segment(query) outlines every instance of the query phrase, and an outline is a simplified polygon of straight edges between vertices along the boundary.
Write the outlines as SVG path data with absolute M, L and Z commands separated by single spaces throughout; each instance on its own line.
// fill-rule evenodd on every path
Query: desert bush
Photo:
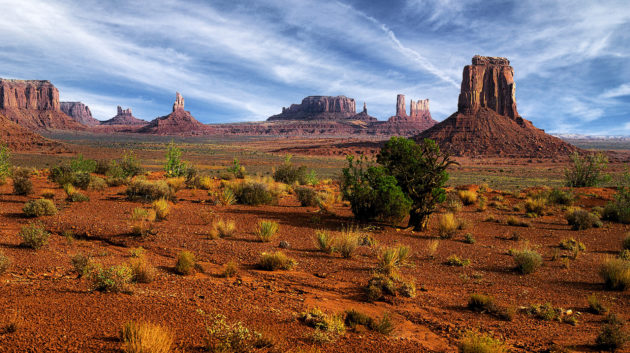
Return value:
M 275 237 L 278 231 L 279 227 L 278 223 L 273 221 L 267 220 L 259 221 L 258 226 L 255 233 L 261 242 L 268 242 L 272 241 Z
M 475 238 L 474 237 L 471 233 L 466 233 L 464 237 L 464 238 L 463 242 L 467 244 L 475 244 L 476 242 Z
M 0 275 L 7 271 L 11 264 L 11 261 L 9 257 L 4 254 L 5 253 L 0 252 Z
M 463 204 L 461 200 L 456 194 L 452 193 L 448 193 L 445 199 L 444 206 L 448 211 L 452 213 L 456 213 L 461 211 L 463 207 Z
M 296 187 L 295 190 L 296 195 L 302 206 L 306 207 L 310 207 L 317 206 L 320 204 L 319 194 L 313 189 L 309 187 Z
M 67 195 L 66 200 L 70 202 L 82 202 L 89 201 L 89 197 L 88 196 L 77 191 L 73 185 L 71 184 L 68 184 L 64 185 L 64 190 L 66 194 Z
M 246 327 L 240 322 L 228 323 L 225 316 L 219 314 L 211 318 L 211 324 L 206 326 L 206 330 L 208 335 L 206 348 L 209 352 L 218 353 L 226 352 L 243 353 L 253 352 L 256 347 L 260 344 L 262 336 L 261 334 Z
M 234 192 L 231 188 L 224 188 L 217 196 L 217 203 L 221 205 L 227 206 L 235 204 L 237 200 L 237 198 Z
M 350 309 L 345 311 L 345 319 L 344 321 L 346 326 L 354 330 L 359 325 L 363 326 L 373 331 L 375 331 L 385 335 L 391 334 L 395 328 L 389 314 L 384 314 L 382 318 L 378 321 L 369 316 L 354 309 Z
M 22 245 L 29 248 L 37 250 L 47 244 L 50 233 L 46 231 L 41 223 L 30 223 L 29 225 L 22 227 L 18 235 L 22 238 Z
M 163 198 L 160 198 L 162 199 L 157 200 L 152 203 L 152 209 L 154 210 L 156 217 L 157 220 L 165 220 L 168 216 L 170 212 L 170 206 L 167 200 Z
M 108 185 L 105 179 L 95 176 L 91 176 L 88 188 L 91 190 L 104 190 L 107 186 Z
M 123 326 L 120 333 L 123 344 L 123 351 L 126 353 L 169 353 L 173 344 L 173 334 L 168 330 L 162 326 L 146 322 L 129 321 Z
M 468 303 L 468 308 L 474 311 L 485 312 L 493 312 L 496 307 L 493 297 L 481 294 L 474 293 L 470 297 Z
M 565 171 L 565 180 L 566 186 L 573 187 L 589 187 L 596 186 L 605 181 L 608 177 L 602 174 L 606 168 L 608 163 L 608 159 L 603 153 L 591 154 L 581 156 L 578 152 L 574 152 L 570 157 L 571 161 L 571 165 Z
M 199 175 L 195 176 L 190 179 L 186 179 L 186 184 L 188 188 L 195 189 L 208 190 L 212 188 L 212 178 L 208 176 L 197 176 Z
M 278 251 L 273 253 L 269 253 L 263 252 L 260 257 L 259 262 L 259 267 L 264 270 L 270 271 L 281 270 L 291 270 L 296 264 L 295 260 L 287 256 L 281 251 Z
M 598 348 L 604 350 L 613 352 L 624 347 L 630 340 L 630 336 L 624 329 L 624 322 L 617 317 L 616 315 L 611 313 L 608 316 L 597 337 L 595 342 Z
M 630 250 L 630 233 L 628 233 L 622 241 L 622 249 L 626 250 Z
M 600 268 L 600 276 L 604 280 L 606 288 L 612 290 L 620 290 L 622 291 L 630 288 L 630 261 L 614 258 L 606 258 L 603 262 Z
M 30 179 L 31 171 L 23 168 L 15 168 L 12 173 L 13 185 L 13 193 L 17 195 L 29 195 L 33 193 L 33 185 Z
M 384 146 L 377 156 L 377 160 L 383 167 L 388 175 L 394 176 L 403 193 L 411 202 L 409 223 L 416 231 L 426 230 L 430 215 L 434 212 L 438 204 L 445 200 L 446 194 L 443 187 L 448 179 L 447 167 L 458 163 L 451 161 L 448 154 L 441 152 L 438 145 L 433 140 L 425 139 L 418 145 L 414 140 L 401 137 L 392 137 Z
M 394 176 L 388 174 L 384 167 L 370 165 L 366 163 L 363 157 L 355 161 L 353 156 L 347 156 L 348 167 L 343 169 L 341 188 L 344 199 L 350 202 L 351 209 L 355 217 L 360 220 L 382 220 L 395 223 L 402 221 L 410 211 L 411 201 L 403 192 Z
M 41 196 L 46 199 L 53 200 L 55 197 L 55 193 L 53 190 L 47 189 L 43 189 L 45 190 L 42 190 Z
M 516 264 L 516 270 L 523 274 L 529 274 L 537 271 L 542 264 L 542 259 L 541 255 L 537 252 L 533 250 L 525 249 L 520 251 L 516 251 L 513 255 L 514 260 Z
M 454 235 L 458 228 L 458 221 L 452 213 L 447 213 L 439 216 L 438 228 L 438 232 L 440 237 L 446 239 L 450 238 Z
M 546 197 L 548 201 L 552 204 L 561 205 L 571 205 L 573 202 L 575 197 L 571 191 L 563 191 L 562 189 L 554 188 L 547 193 Z
M 593 228 L 598 228 L 602 226 L 602 222 L 600 220 L 598 216 L 585 210 L 576 208 L 570 210 L 566 213 L 565 217 L 569 225 L 571 225 L 573 230 L 583 230 Z
M 168 146 L 166 157 L 166 162 L 164 166 L 165 175 L 168 178 L 185 176 L 186 172 L 189 167 L 187 163 L 181 160 L 181 150 L 177 147 L 173 141 L 171 141 Z
M 47 199 L 38 199 L 36 200 L 31 200 L 26 203 L 23 207 L 23 211 L 26 216 L 31 217 L 35 217 L 55 215 L 57 213 L 57 209 L 52 201 Z
M 56 183 L 61 186 L 68 184 L 74 184 L 76 181 L 76 174 L 70 166 L 64 165 L 59 165 L 61 166 L 56 166 L 50 169 L 48 177 L 49 180 Z
M 0 142 L 0 186 L 6 182 L 6 178 L 11 174 L 11 168 L 12 168 L 10 160 L 10 151 L 8 147 L 4 142 Z
M 153 230 L 152 223 L 156 217 L 154 209 L 148 210 L 141 208 L 134 208 L 131 215 L 132 226 L 131 227 L 131 234 L 135 236 L 144 237 L 153 234 Z
M 276 182 L 280 182 L 285 183 L 290 185 L 296 183 L 303 185 L 307 184 L 307 166 L 295 166 L 291 161 L 291 155 L 287 155 L 284 162 L 281 166 L 277 167 L 273 174 L 273 178 Z
M 143 255 L 139 257 L 134 259 L 130 262 L 130 266 L 132 273 L 132 281 L 139 283 L 150 283 L 154 280 L 157 273 L 156 268 L 149 263 Z
M 333 238 L 330 236 L 327 231 L 323 230 L 318 230 L 315 234 L 315 238 L 317 246 L 319 250 L 328 254 L 330 254 L 334 252 L 335 251 Z
M 82 154 L 78 154 L 76 157 L 71 160 L 69 165 L 72 171 L 79 173 L 92 173 L 96 171 L 97 165 L 97 161 L 90 159 L 85 159 Z
M 460 342 L 459 347 L 460 353 L 503 353 L 508 351 L 504 343 L 487 335 L 480 334 L 470 331 L 468 331 L 464 336 Z
M 334 248 L 340 253 L 342 257 L 346 258 L 350 258 L 354 256 L 354 253 L 359 244 L 360 237 L 357 228 L 352 226 L 344 226 L 339 235 L 335 240 L 334 244 Z
M 195 268 L 196 264 L 196 259 L 193 253 L 187 251 L 183 251 L 178 254 L 177 259 L 175 266 L 175 270 L 177 274 L 184 275 L 188 275 L 192 274 Z
M 470 259 L 465 259 L 461 258 L 457 255 L 453 254 L 448 257 L 446 261 L 446 264 L 450 266 L 464 267 L 470 265 L 471 262 Z
M 432 258 L 434 257 L 436 253 L 439 246 L 439 240 L 434 239 L 427 242 L 427 248 L 426 246 L 427 251 L 427 255 Z
M 231 260 L 226 263 L 223 270 L 222 275 L 222 276 L 227 278 L 234 277 L 238 272 L 238 264 L 234 261 Z
M 343 315 L 329 315 L 317 308 L 313 308 L 298 315 L 298 319 L 310 327 L 339 336 L 344 335 L 346 329 Z
M 122 185 L 126 179 L 133 177 L 142 173 L 143 170 L 140 164 L 135 155 L 132 151 L 124 153 L 121 160 L 114 160 L 110 162 L 105 174 L 108 178 L 108 184 L 111 179 L 115 184 Z
M 104 268 L 100 265 L 93 265 L 89 274 L 89 275 L 92 286 L 92 290 L 95 290 L 105 292 L 125 292 L 129 291 L 129 286 L 133 277 L 132 269 L 124 265 L 117 265 L 106 268 Z
M 586 251 L 586 246 L 582 242 L 572 238 L 568 239 L 565 239 L 561 241 L 559 245 L 562 249 L 574 252 L 579 252 Z
M 74 271 L 77 273 L 78 277 L 87 277 L 90 273 L 92 265 L 92 261 L 91 257 L 86 255 L 81 254 L 77 254 L 71 257 L 71 261 Z
M 172 177 L 166 179 L 166 183 L 170 189 L 172 194 L 175 194 L 186 186 L 186 179 L 183 177 Z
M 211 232 L 211 237 L 214 238 L 220 237 L 221 238 L 231 237 L 235 234 L 236 230 L 236 226 L 234 220 L 226 220 L 220 219 L 214 223 Z
M 400 267 L 408 264 L 411 253 L 410 252 L 410 247 L 403 245 L 396 247 L 390 247 L 382 249 L 378 256 L 378 259 L 376 271 L 387 276 L 398 277 L 398 271 Z
M 547 303 L 543 304 L 536 304 L 529 306 L 526 310 L 528 314 L 533 316 L 541 320 L 549 321 L 553 321 L 559 319 L 561 314 L 561 311 L 553 307 L 552 303 Z
M 471 205 L 477 202 L 478 196 L 477 192 L 473 190 L 461 190 L 457 193 L 460 199 L 463 203 L 465 205 Z
M 601 301 L 598 296 L 594 293 L 587 297 L 587 299 L 589 306 L 589 311 L 595 314 L 603 315 L 604 314 L 608 312 L 609 310 Z
M 506 224 L 507 224 L 511 226 L 527 227 L 531 227 L 531 224 L 528 222 L 520 219 L 514 216 L 509 216 L 506 220 Z
M 375 274 L 369 281 L 366 290 L 366 294 L 368 301 L 376 301 L 381 299 L 385 294 L 390 295 L 396 295 L 396 286 L 393 279 L 391 277 L 381 274 Z
M 547 203 L 547 200 L 543 198 L 527 198 L 525 204 L 525 209 L 527 213 L 530 213 L 539 216 L 543 215 L 545 211 Z
M 233 158 L 233 163 L 231 167 L 227 168 L 227 173 L 226 177 L 222 177 L 222 179 L 231 179 L 235 178 L 238 179 L 242 179 L 245 177 L 246 173 L 245 167 L 241 165 L 239 160 L 237 158 Z
M 130 200 L 134 200 L 153 201 L 161 199 L 171 200 L 173 196 L 171 189 L 165 181 L 158 181 L 154 182 L 143 180 L 135 180 L 128 185 L 126 192 L 127 198 Z
M 242 184 L 237 187 L 235 191 L 236 197 L 239 203 L 247 205 L 251 205 L 255 206 L 260 205 L 268 205 L 277 202 L 277 196 L 272 193 L 269 189 L 267 185 L 263 183 L 253 182 L 248 182 Z

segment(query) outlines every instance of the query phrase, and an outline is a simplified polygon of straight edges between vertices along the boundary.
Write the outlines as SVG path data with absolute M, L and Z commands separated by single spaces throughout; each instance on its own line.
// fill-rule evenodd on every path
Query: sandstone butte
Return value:
M 88 126 L 96 126 L 100 124 L 100 121 L 94 118 L 93 117 L 90 110 L 88 106 L 81 102 L 60 102 L 60 108 L 63 113 L 69 116 L 79 123 Z
M 0 141 L 7 146 L 12 151 L 34 151 L 48 153 L 56 153 L 67 152 L 68 148 L 65 144 L 45 138 L 42 136 L 26 128 L 19 125 L 1 114 L 0 115 Z
M 101 122 L 101 125 L 111 125 L 134 126 L 143 126 L 148 124 L 148 122 L 144 120 L 139 119 L 133 116 L 131 107 L 123 110 L 121 106 L 117 106 L 117 114 L 112 118 L 108 120 Z
M 418 140 L 429 138 L 437 141 L 441 148 L 456 156 L 465 156 L 547 158 L 554 158 L 567 155 L 578 150 L 576 147 L 548 134 L 520 116 L 517 110 L 514 72 L 508 59 L 496 57 L 473 56 L 472 63 L 464 68 L 458 104 L 458 111 L 440 123 L 414 137 Z
M 30 80 L 22 80 L 0 79 L 0 113 L 14 122 L 23 127 L 33 130 L 50 130 L 54 129 L 65 130 L 85 130 L 85 126 L 77 122 L 62 112 L 60 108 L 59 93 L 56 87 L 48 81 Z
M 173 135 L 182 134 L 186 135 L 195 134 L 202 134 L 209 131 L 209 127 L 208 126 L 198 121 L 192 116 L 190 112 L 184 109 L 184 99 L 178 91 L 176 94 L 176 99 L 173 105 L 172 112 L 166 116 L 158 117 L 137 131 L 141 133 L 146 133 L 160 135 Z

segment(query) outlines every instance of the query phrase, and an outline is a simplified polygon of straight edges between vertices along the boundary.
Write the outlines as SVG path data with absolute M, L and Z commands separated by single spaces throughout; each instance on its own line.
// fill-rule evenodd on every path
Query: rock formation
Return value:
M 22 80 L 0 79 L 0 114 L 1 114 L 23 127 L 36 130 L 49 129 L 65 129 L 83 130 L 85 127 L 72 119 L 60 110 L 59 93 L 56 87 L 48 81 L 32 80 Z
M 354 99 L 343 96 L 310 96 L 303 99 L 301 104 L 293 104 L 288 108 L 283 108 L 281 114 L 275 115 L 267 119 L 268 121 L 287 120 L 338 120 L 348 118 L 356 115 L 356 105 Z
M 139 129 L 138 132 L 143 133 L 147 133 L 161 135 L 173 135 L 177 134 L 194 135 L 207 133 L 209 129 L 208 127 L 195 119 L 190 112 L 184 110 L 184 98 L 178 93 L 176 93 L 176 98 L 171 114 L 157 118 L 152 121 L 147 125 Z
M 72 118 L 76 121 L 84 125 L 89 126 L 95 126 L 100 124 L 100 121 L 94 118 L 93 117 L 90 110 L 88 106 L 80 102 L 60 102 L 60 107 L 61 111 Z
M 102 125 L 109 125 L 132 126 L 144 126 L 150 123 L 149 122 L 137 118 L 133 116 L 131 108 L 126 109 L 122 109 L 122 107 L 118 105 L 117 110 L 117 115 L 110 119 L 105 121 L 101 122 Z
M 11 151 L 36 151 L 42 153 L 56 153 L 67 152 L 68 148 L 65 144 L 45 138 L 38 134 L 26 128 L 19 125 L 3 115 L 0 114 L 0 141 L 8 146 Z
M 396 114 L 388 119 L 388 121 L 380 125 L 377 134 L 386 135 L 412 136 L 421 132 L 437 124 L 437 121 L 432 119 L 429 108 L 429 101 L 428 99 L 416 101 L 410 100 L 410 114 L 407 114 L 405 102 L 405 95 L 399 94 L 397 95 Z
M 517 112 L 515 94 L 515 85 L 513 77 L 513 69 L 506 58 L 474 56 L 472 63 L 464 68 L 457 112 L 438 124 L 416 136 L 417 140 L 429 138 L 437 141 L 441 148 L 456 156 L 490 156 L 540 158 L 563 156 L 577 150 L 577 148 L 533 126 L 531 122 L 522 118 Z

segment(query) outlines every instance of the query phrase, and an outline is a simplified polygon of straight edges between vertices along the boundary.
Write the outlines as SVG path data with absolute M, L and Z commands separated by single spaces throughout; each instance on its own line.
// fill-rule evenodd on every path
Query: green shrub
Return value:
M 527 313 L 541 320 L 549 321 L 553 321 L 560 318 L 561 311 L 553 307 L 551 303 L 546 303 L 541 305 L 537 304 L 536 305 L 532 305 L 527 309 Z
M 620 290 L 622 291 L 630 288 L 630 261 L 614 258 L 606 258 L 602 264 L 599 273 L 605 283 L 606 288 L 612 290 Z
M 156 217 L 157 220 L 163 220 L 167 219 L 167 218 L 170 213 L 170 206 L 167 200 L 163 198 L 157 200 L 152 203 L 152 209 L 154 210 Z
M 55 215 L 57 213 L 57 209 L 52 201 L 47 199 L 39 199 L 35 200 L 31 200 L 26 203 L 23 208 L 24 214 L 29 217 L 35 217 Z
M 222 271 L 222 276 L 226 278 L 234 277 L 238 272 L 238 264 L 234 261 L 231 260 L 226 263 L 223 272 Z
M 74 185 L 76 182 L 76 174 L 70 166 L 64 165 L 60 165 L 62 166 L 58 166 L 51 168 L 48 177 L 49 180 L 56 183 L 61 186 L 69 184 Z
M 464 267 L 470 265 L 471 261 L 468 259 L 463 259 L 456 255 L 452 255 L 447 258 L 446 263 L 447 265 L 452 266 Z
M 604 350 L 613 352 L 624 347 L 630 339 L 630 336 L 624 331 L 624 322 L 619 319 L 616 315 L 611 313 L 607 317 L 606 321 L 597 337 L 595 342 L 598 348 Z
M 543 198 L 528 198 L 525 203 L 525 209 L 527 213 L 532 214 L 539 216 L 543 215 L 545 211 L 547 201 Z
M 359 244 L 360 237 L 356 227 L 346 226 L 342 230 L 339 236 L 335 239 L 334 246 L 335 250 L 339 252 L 344 258 L 350 258 L 354 256 L 354 253 Z
M 487 335 L 483 335 L 470 331 L 464 335 L 464 336 L 460 342 L 459 347 L 460 353 L 503 353 L 508 351 L 504 343 L 491 337 Z
M 367 167 L 362 166 L 365 162 L 364 158 L 355 161 L 353 156 L 348 156 L 348 167 L 343 169 L 341 186 L 343 198 L 350 202 L 352 212 L 357 219 L 362 220 L 382 220 L 395 223 L 402 221 L 409 213 L 411 205 L 411 200 L 406 196 L 398 185 L 395 177 L 387 174 L 385 168 L 378 166 L 367 165 Z
M 224 238 L 231 237 L 235 234 L 236 230 L 236 226 L 234 220 L 226 220 L 220 219 L 214 223 L 211 232 L 211 238 Z
M 75 272 L 77 273 L 79 277 L 87 277 L 90 273 L 92 265 L 91 261 L 91 257 L 81 254 L 75 254 L 71 259 L 72 264 Z
M 97 161 L 90 159 L 85 159 L 81 153 L 74 158 L 70 162 L 70 167 L 74 172 L 81 173 L 92 173 L 96 171 L 97 165 Z
M 323 230 L 318 230 L 315 235 L 316 243 L 319 250 L 328 254 L 332 254 L 335 250 L 333 242 L 333 240 L 329 235 L 327 231 Z
M 171 189 L 165 181 L 158 181 L 154 182 L 143 180 L 136 180 L 128 185 L 126 192 L 127 198 L 130 200 L 134 200 L 153 201 L 161 199 L 165 199 L 169 200 L 173 197 Z
M 22 245 L 35 250 L 39 249 L 47 244 L 50 233 L 44 229 L 42 224 L 36 223 L 38 224 L 30 223 L 29 225 L 22 227 L 18 235 L 23 239 Z
M 269 189 L 266 184 L 260 183 L 245 183 L 236 188 L 235 192 L 238 202 L 242 204 L 255 206 L 260 205 L 269 205 L 277 202 L 277 198 Z
M 540 254 L 533 250 L 529 250 L 528 249 L 524 250 L 515 252 L 513 256 L 516 263 L 516 270 L 523 274 L 530 274 L 538 270 L 538 269 L 542 264 L 542 258 Z
M 192 274 L 195 268 L 196 264 L 196 260 L 194 254 L 188 251 L 183 251 L 178 254 L 177 259 L 175 266 L 175 270 L 177 274 L 184 275 L 188 275 Z
M 130 266 L 132 273 L 132 281 L 139 283 L 152 283 L 157 273 L 157 269 L 149 263 L 144 256 L 142 256 L 134 259 L 130 262 Z
M 565 239 L 561 241 L 559 245 L 561 249 L 572 251 L 578 251 L 576 252 L 586 251 L 586 247 L 582 242 L 572 238 L 569 239 Z
M 230 178 L 242 179 L 244 178 L 246 174 L 245 167 L 241 165 L 239 160 L 236 158 L 233 159 L 233 164 L 231 167 L 227 168 L 227 172 L 232 177 Z
M 264 252 L 262 253 L 259 261 L 259 265 L 261 269 L 269 271 L 282 270 L 291 270 L 296 264 L 295 260 L 287 256 L 281 251 L 279 251 L 272 253 L 268 253 Z
M 235 204 L 237 200 L 237 198 L 234 192 L 231 188 L 225 188 L 217 195 L 216 202 L 217 204 L 227 206 Z
M 7 269 L 10 267 L 11 262 L 10 258 L 1 252 L 0 253 L 0 275 L 1 275 L 8 270 Z
M 208 336 L 206 348 L 208 352 L 219 353 L 228 352 L 243 353 L 253 352 L 257 346 L 259 346 L 262 340 L 262 335 L 255 331 L 251 330 L 243 325 L 240 321 L 235 323 L 228 323 L 225 316 L 219 314 L 211 318 L 211 324 L 206 327 Z
M 23 168 L 17 168 L 12 172 L 13 186 L 13 193 L 17 195 L 29 195 L 33 193 L 33 185 L 30 179 L 31 171 Z
M 598 216 L 594 214 L 582 209 L 577 208 L 571 210 L 566 213 L 565 217 L 567 220 L 569 225 L 571 225 L 573 230 L 583 230 L 593 228 L 598 228 L 603 225 Z
M 258 227 L 255 233 L 261 242 L 271 242 L 276 235 L 278 231 L 279 226 L 277 222 L 267 220 L 263 220 L 258 223 Z
M 475 238 L 474 237 L 471 233 L 466 233 L 464 237 L 464 243 L 469 244 L 475 244 L 476 242 Z
M 313 308 L 298 315 L 298 319 L 303 322 L 308 326 L 339 336 L 344 335 L 346 329 L 345 324 L 345 320 L 342 315 L 329 315 L 317 308 Z
M 439 146 L 433 140 L 425 139 L 419 144 L 412 140 L 401 137 L 392 137 L 381 150 L 377 156 L 377 160 L 383 167 L 388 175 L 393 176 L 406 198 L 412 202 L 408 212 L 410 216 L 408 226 L 413 226 L 414 230 L 421 231 L 426 230 L 430 215 L 434 212 L 438 204 L 445 200 L 446 194 L 443 187 L 448 179 L 447 167 L 458 163 L 451 161 L 448 154 L 441 152 Z
M 608 179 L 607 175 L 603 175 L 603 172 L 606 168 L 608 163 L 608 159 L 603 153 L 589 154 L 582 156 L 577 152 L 575 152 L 570 156 L 571 164 L 569 168 L 565 169 L 565 174 L 566 186 L 573 187 L 591 187 L 596 186 Z
M 587 297 L 588 302 L 589 306 L 589 311 L 595 314 L 597 314 L 601 315 L 607 313 L 609 310 L 601 301 L 597 295 L 593 293 Z
M 117 293 L 118 292 L 125 292 L 129 291 L 129 286 L 132 280 L 132 271 L 129 267 L 122 265 L 118 265 L 104 268 L 100 265 L 94 265 L 91 269 L 91 271 L 89 275 L 92 286 L 92 290 Z
M 550 203 L 558 205 L 571 205 L 573 202 L 575 197 L 572 192 L 568 191 L 564 191 L 555 187 L 554 189 L 550 190 L 546 197 Z
M 396 277 L 401 266 L 408 264 L 410 256 L 410 247 L 402 245 L 397 247 L 390 247 L 382 249 L 379 255 L 378 254 L 378 259 L 376 271 L 387 276 Z
M 273 178 L 276 182 L 280 182 L 288 184 L 300 183 L 298 184 L 302 185 L 307 184 L 307 166 L 295 166 L 291 161 L 291 155 L 287 155 L 283 164 L 276 169 L 273 174 Z
M 528 222 L 520 219 L 514 216 L 509 216 L 506 220 L 506 224 L 507 224 L 511 226 L 527 227 L 531 227 L 531 224 Z
M 463 203 L 465 205 L 471 205 L 477 202 L 478 196 L 477 192 L 473 190 L 461 190 L 457 193 L 460 199 Z
M 447 213 L 439 216 L 438 228 L 439 236 L 444 239 L 449 239 L 454 235 L 458 228 L 458 221 L 452 213 Z
M 468 303 L 468 308 L 474 311 L 485 312 L 493 312 L 496 308 L 493 297 L 489 296 L 475 293 L 470 296 Z
M 0 142 L 0 185 L 4 184 L 7 178 L 11 173 L 11 166 L 10 157 L 11 159 L 10 151 L 8 147 L 4 142 Z
M 185 162 L 181 160 L 181 150 L 177 147 L 173 141 L 171 141 L 168 146 L 166 157 L 166 162 L 164 168 L 167 178 L 176 177 L 181 177 L 186 175 L 189 165 Z
M 164 327 L 147 322 L 143 322 L 129 321 L 121 328 L 121 339 L 123 343 L 123 349 L 124 353 L 169 353 L 173 344 L 173 334 Z
M 311 188 L 307 187 L 296 187 L 295 190 L 296 195 L 302 206 L 309 207 L 318 206 L 321 202 L 318 195 L 317 191 Z

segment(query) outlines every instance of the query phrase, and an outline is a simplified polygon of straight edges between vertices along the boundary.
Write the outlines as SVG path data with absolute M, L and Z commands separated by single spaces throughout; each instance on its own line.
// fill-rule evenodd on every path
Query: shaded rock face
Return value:
M 68 150 L 67 146 L 62 143 L 45 138 L 38 134 L 26 128 L 19 125 L 3 115 L 0 114 L 0 141 L 8 146 L 11 151 L 35 151 L 49 153 L 56 153 L 67 152 Z
M 26 128 L 38 130 L 47 129 L 76 130 L 82 130 L 86 127 L 75 121 L 60 110 L 59 93 L 57 89 L 51 82 L 42 80 L 24 80 L 0 79 L 0 112 L 7 118 Z
M 396 112 L 396 116 L 400 116 L 402 117 L 407 116 L 406 111 L 405 99 L 405 95 L 401 94 L 398 94 L 397 97 Z
M 91 126 L 95 126 L 100 124 L 100 121 L 94 118 L 93 117 L 90 110 L 88 106 L 80 102 L 60 102 L 60 107 L 61 111 L 72 118 L 76 121 L 84 125 Z
M 397 94 L 396 115 L 389 118 L 387 122 L 380 127 L 381 134 L 386 135 L 393 135 L 412 136 L 425 130 L 439 123 L 432 118 L 429 108 L 429 99 L 414 101 L 410 99 L 410 114 L 407 114 L 405 102 L 405 95 L 401 94 Z
M 458 105 L 458 112 L 465 114 L 475 114 L 480 108 L 487 108 L 494 111 L 500 115 L 508 116 L 515 119 L 519 116 L 517 111 L 515 94 L 516 90 L 513 70 L 508 59 L 495 57 L 485 57 L 477 55 L 472 58 L 472 65 L 468 65 L 464 69 Z
M 515 88 L 513 77 L 513 70 L 506 58 L 499 58 L 475 56 L 472 64 L 464 68 L 458 107 L 458 111 L 443 121 L 415 137 L 419 141 L 426 138 L 434 139 L 443 150 L 457 156 L 552 158 L 567 156 L 578 148 L 554 137 L 535 127 L 531 122 L 520 117 L 516 109 Z
M 148 122 L 144 120 L 139 119 L 133 116 L 131 107 L 123 110 L 121 106 L 117 106 L 117 115 L 111 119 L 101 122 L 102 125 L 110 125 L 133 126 L 143 126 L 148 124 Z
M 178 134 L 193 135 L 208 133 L 209 127 L 195 119 L 190 112 L 184 110 L 184 98 L 178 93 L 176 93 L 176 99 L 173 107 L 173 111 L 171 114 L 161 117 L 156 118 L 147 125 L 139 129 L 137 132 L 161 135 L 174 135 Z
M 354 99 L 343 96 L 310 96 L 303 99 L 301 104 L 293 104 L 288 108 L 283 108 L 282 113 L 268 118 L 268 121 L 281 120 L 335 120 L 348 118 L 356 115 L 356 104 Z

